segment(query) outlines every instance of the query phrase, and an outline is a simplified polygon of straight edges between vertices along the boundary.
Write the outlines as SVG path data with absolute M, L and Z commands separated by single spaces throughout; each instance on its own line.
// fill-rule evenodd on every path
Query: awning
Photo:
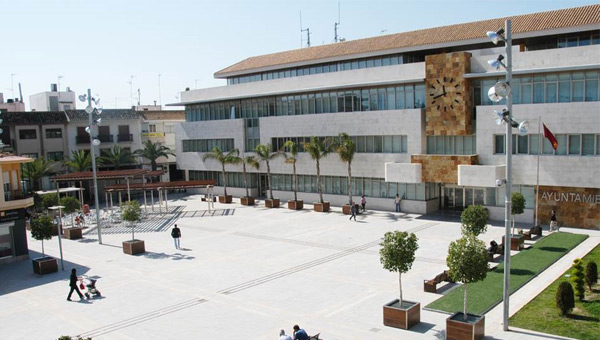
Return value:
M 98 180 L 118 179 L 135 178 L 141 178 L 144 176 L 149 177 L 153 177 L 162 175 L 163 171 L 151 171 L 143 169 L 130 169 L 126 170 L 97 171 L 96 176 Z M 93 171 L 87 171 L 85 172 L 79 172 L 69 173 L 57 176 L 52 177 L 51 180 L 55 182 L 68 181 L 74 181 L 93 180 Z
M 200 188 L 204 188 L 216 185 L 216 180 L 199 180 L 195 181 L 184 181 L 162 182 L 147 183 L 143 184 L 139 183 L 129 184 L 129 190 L 132 191 L 152 190 L 165 189 L 179 189 Z M 123 192 L 128 190 L 128 186 L 125 184 L 118 184 L 105 187 L 106 192 Z
M 84 190 L 83 188 L 71 187 L 67 188 L 59 188 L 58 191 L 60 193 L 79 192 L 80 190 Z M 38 195 L 55 194 L 57 193 L 57 190 L 52 190 L 38 191 L 34 192 Z

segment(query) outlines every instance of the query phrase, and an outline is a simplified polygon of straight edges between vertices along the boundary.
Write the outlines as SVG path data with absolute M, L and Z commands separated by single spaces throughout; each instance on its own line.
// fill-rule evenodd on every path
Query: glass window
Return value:
M 569 75 L 567 73 L 567 81 L 561 81 L 559 82 L 558 95 L 559 102 L 570 102 L 571 98 L 571 84 Z
M 518 138 L 518 153 L 521 154 L 527 154 L 528 152 L 528 137 L 527 135 L 523 136 L 519 135 Z
M 582 137 L 582 155 L 594 155 L 594 147 L 596 136 L 593 134 L 583 134 Z
M 373 153 L 374 151 L 374 141 L 373 136 L 365 136 L 366 140 L 366 152 L 369 153 Z
M 60 129 L 47 129 L 46 132 L 46 138 L 50 139 L 51 138 L 62 138 L 62 129 L 58 128 Z
M 406 85 L 405 88 L 405 99 L 406 109 L 411 109 L 415 108 L 414 103 L 414 95 L 413 86 L 411 85 Z
M 597 101 L 598 99 L 598 72 L 586 72 L 585 91 L 585 101 Z
M 580 146 L 581 140 L 581 136 L 579 135 L 569 135 L 569 154 L 572 155 L 580 155 L 581 151 L 581 144 Z
M 529 138 L 530 154 L 537 155 L 539 150 L 539 135 L 529 135 Z
M 404 86 L 398 86 L 400 87 L 396 87 L 396 109 L 403 109 L 405 108 L 404 97 Z
M 316 104 L 315 110 L 317 114 L 321 113 L 323 112 L 322 103 L 322 95 L 321 93 L 317 93 L 315 96 L 315 106 Z
M 35 129 L 25 129 L 23 130 L 19 130 L 19 138 L 22 139 L 35 139 L 37 138 Z
M 377 90 L 378 94 L 378 109 L 381 110 L 385 110 L 387 109 L 386 92 L 385 88 L 380 88 Z
M 369 111 L 370 107 L 369 106 L 369 91 L 367 90 L 362 90 L 361 93 L 361 111 Z
M 556 139 L 557 139 L 558 145 L 556 152 L 557 155 L 566 155 L 567 153 L 567 136 L 565 135 L 555 135 Z
M 402 151 L 402 143 L 401 136 L 394 135 L 393 137 L 392 135 L 392 147 L 393 153 L 401 153 Z
M 391 153 L 393 152 L 392 141 L 393 140 L 392 136 L 384 136 L 383 139 L 383 152 L 386 153 Z M 593 151 L 593 148 L 592 149 Z
M 435 154 L 435 137 L 433 136 L 427 136 L 427 154 Z
M 374 136 L 374 152 L 377 153 L 382 153 L 383 151 L 383 136 Z
M 387 108 L 388 110 L 392 110 L 395 109 L 396 102 L 395 93 L 395 89 L 392 87 L 388 88 L 387 89 Z
M 425 108 L 425 85 L 423 84 L 419 84 L 415 85 L 415 108 Z
M 407 137 L 406 135 L 402 135 L 401 138 L 401 153 L 407 153 Z
M 337 99 L 337 93 L 335 92 L 330 92 L 330 112 L 334 113 L 338 112 Z
M 366 152 L 366 140 L 365 136 L 357 136 L 357 152 L 362 153 Z
M 322 94 L 323 98 L 323 113 L 327 113 L 332 112 L 330 108 L 330 104 L 329 93 L 324 93 Z
M 371 89 L 369 90 L 370 98 L 370 109 L 371 111 L 375 111 L 378 110 L 378 102 L 377 89 Z

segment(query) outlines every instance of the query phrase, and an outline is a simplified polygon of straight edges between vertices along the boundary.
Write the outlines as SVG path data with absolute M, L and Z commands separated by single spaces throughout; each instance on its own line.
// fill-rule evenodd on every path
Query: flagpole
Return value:
M 536 187 L 536 195 L 535 216 L 535 226 L 538 226 L 538 215 L 539 195 L 539 170 L 540 156 L 543 150 L 542 151 L 543 145 L 543 138 L 541 132 L 541 127 L 542 123 L 541 120 L 541 116 L 539 116 L 538 119 L 539 123 L 538 127 L 539 139 L 539 144 L 537 162 L 537 166 Z

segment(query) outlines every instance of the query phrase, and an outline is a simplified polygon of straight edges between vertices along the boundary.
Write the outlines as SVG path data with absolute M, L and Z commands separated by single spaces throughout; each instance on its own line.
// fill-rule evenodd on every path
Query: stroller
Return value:
M 89 277 L 83 274 L 80 278 L 80 289 L 83 290 L 85 286 L 86 290 L 84 294 L 88 300 L 92 298 L 92 294 L 95 297 L 100 297 L 102 296 L 100 291 L 96 288 L 96 284 L 97 280 Z

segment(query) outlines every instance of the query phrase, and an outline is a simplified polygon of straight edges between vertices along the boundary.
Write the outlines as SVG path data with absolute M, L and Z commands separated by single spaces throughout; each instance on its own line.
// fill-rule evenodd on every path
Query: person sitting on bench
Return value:
M 298 325 L 294 325 L 293 328 L 294 332 L 293 333 L 293 340 L 308 340 L 309 338 L 309 337 L 305 330 L 301 329 Z
M 498 245 L 493 239 L 490 243 L 490 247 L 488 247 L 488 253 L 491 255 L 496 254 L 498 250 Z

